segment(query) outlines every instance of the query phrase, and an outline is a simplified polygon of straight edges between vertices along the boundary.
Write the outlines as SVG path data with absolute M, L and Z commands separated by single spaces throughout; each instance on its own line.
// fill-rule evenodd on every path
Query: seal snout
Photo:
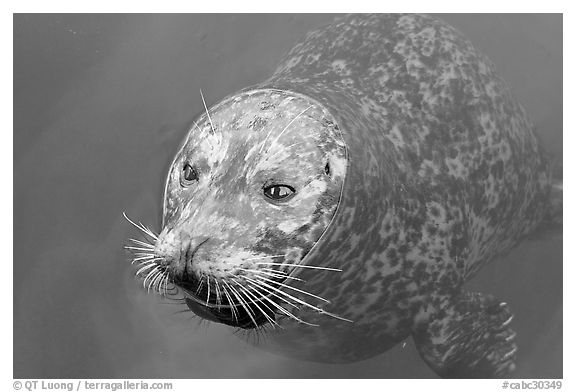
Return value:
M 160 235 L 157 240 L 154 252 L 156 257 L 160 259 L 160 264 L 166 266 L 168 272 L 175 280 L 182 280 L 186 275 L 191 273 L 191 266 L 193 257 L 200 246 L 209 239 L 206 237 L 191 237 L 186 231 L 174 229 L 165 229 Z

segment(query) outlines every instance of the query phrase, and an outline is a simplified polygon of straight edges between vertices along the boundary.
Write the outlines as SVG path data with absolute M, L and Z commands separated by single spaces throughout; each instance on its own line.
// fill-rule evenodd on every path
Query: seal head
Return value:
M 244 328 L 254 328 L 266 322 L 273 322 L 281 300 L 286 299 L 282 286 L 294 268 L 299 265 L 328 227 L 338 207 L 346 171 L 346 147 L 334 119 L 321 105 L 306 97 L 280 90 L 265 89 L 247 91 L 224 100 L 202 116 L 193 126 L 171 165 L 166 183 L 163 211 L 163 229 L 156 242 L 154 253 L 171 280 L 186 292 L 188 307 L 201 317 Z

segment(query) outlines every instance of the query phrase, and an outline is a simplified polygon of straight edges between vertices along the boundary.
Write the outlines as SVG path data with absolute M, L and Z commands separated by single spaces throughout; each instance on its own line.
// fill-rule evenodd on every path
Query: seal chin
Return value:
M 271 310 L 271 306 L 264 303 L 272 304 L 273 298 L 265 297 L 257 298 L 255 294 L 250 294 L 256 299 L 253 301 L 239 301 L 239 303 L 231 302 L 231 297 L 217 294 L 218 290 L 215 288 L 220 285 L 214 279 L 210 289 L 206 280 L 199 280 L 193 274 L 189 274 L 185 272 L 180 280 L 176 280 L 173 282 L 185 292 L 185 302 L 188 308 L 199 317 L 215 322 L 243 329 L 252 329 L 259 328 L 267 323 L 276 321 L 275 313 Z M 233 291 L 247 293 L 247 287 L 235 287 Z M 226 283 L 227 287 L 234 287 Z
M 272 308 L 279 306 L 273 297 L 264 295 L 260 292 L 254 292 L 248 287 L 238 281 L 239 276 L 229 276 L 228 278 L 216 277 L 205 272 L 198 275 L 198 270 L 194 266 L 194 252 L 184 249 L 180 253 L 181 266 L 175 268 L 176 263 L 167 264 L 167 270 L 171 281 L 183 291 L 187 307 L 198 316 L 207 320 L 243 329 L 257 329 L 268 323 L 275 323 L 276 317 Z
M 233 313 L 231 306 L 225 307 L 210 307 L 200 303 L 191 298 L 185 298 L 186 304 L 190 310 L 198 316 L 211 321 L 243 329 L 252 329 L 259 328 L 269 322 L 269 319 L 276 320 L 273 312 L 266 311 L 266 315 L 252 305 L 246 309 L 244 307 L 240 307 Z

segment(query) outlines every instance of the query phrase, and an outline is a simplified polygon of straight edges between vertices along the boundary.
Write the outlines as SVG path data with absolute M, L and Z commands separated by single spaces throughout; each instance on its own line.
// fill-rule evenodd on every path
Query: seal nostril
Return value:
M 193 259 L 199 248 L 207 242 L 209 238 L 199 239 L 193 239 L 183 242 L 183 247 L 182 251 L 180 255 L 180 262 L 183 267 L 184 271 L 188 277 L 194 277 L 195 275 L 192 266 Z

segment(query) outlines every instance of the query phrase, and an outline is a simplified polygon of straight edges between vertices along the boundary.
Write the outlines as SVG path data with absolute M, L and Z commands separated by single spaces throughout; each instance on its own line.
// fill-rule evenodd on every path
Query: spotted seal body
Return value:
M 328 362 L 352 362 L 375 356 L 412 335 L 423 358 L 439 375 L 453 377 L 503 376 L 513 370 L 515 350 L 509 307 L 490 296 L 462 291 L 462 285 L 488 261 L 512 247 L 541 222 L 548 208 L 551 179 L 549 165 L 526 116 L 488 60 L 455 30 L 430 16 L 394 15 L 350 15 L 310 34 L 290 51 L 270 79 L 221 101 L 196 120 L 170 169 L 166 187 L 162 232 L 154 243 L 144 267 L 156 273 L 150 282 L 171 282 L 184 291 L 189 308 L 202 317 L 241 328 L 267 328 L 267 344 L 284 353 L 303 359 Z

